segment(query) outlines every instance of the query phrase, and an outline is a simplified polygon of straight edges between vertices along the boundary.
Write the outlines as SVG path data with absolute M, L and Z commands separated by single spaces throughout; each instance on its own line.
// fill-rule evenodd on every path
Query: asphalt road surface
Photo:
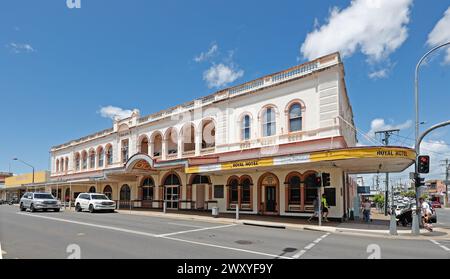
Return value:
M 320 258 L 343 259 L 358 258 L 362 259 L 373 258 L 435 258 L 450 259 L 450 241 L 418 240 L 406 240 L 325 233 L 323 232 L 288 230 L 259 227 L 142 216 L 114 213 L 99 213 L 95 214 L 70 212 L 55 213 L 51 212 L 41 213 L 20 212 L 16 206 L 2 205 L 0 209 L 0 242 L 3 259 L 60 259 L 71 258 L 94 259 L 245 259 L 303 259 Z

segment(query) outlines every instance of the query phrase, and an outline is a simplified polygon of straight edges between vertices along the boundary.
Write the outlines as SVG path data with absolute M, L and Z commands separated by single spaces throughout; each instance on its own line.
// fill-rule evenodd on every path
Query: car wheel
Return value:
M 95 211 L 93 206 L 92 203 L 89 207 L 89 211 L 90 213 L 94 213 Z
M 76 212 L 81 212 L 82 210 L 82 209 L 79 203 L 78 203 L 75 208 Z
M 25 206 L 24 208 L 22 202 L 20 205 L 20 211 L 25 211 L 26 210 Z
M 31 204 L 30 207 L 30 211 L 32 212 L 36 212 L 36 210 L 33 204 Z
M 110 210 L 109 212 L 111 213 L 115 213 L 115 210 Z

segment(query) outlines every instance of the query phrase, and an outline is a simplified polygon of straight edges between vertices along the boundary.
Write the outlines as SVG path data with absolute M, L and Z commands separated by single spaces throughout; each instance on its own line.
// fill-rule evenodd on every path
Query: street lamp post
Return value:
M 30 164 L 17 158 L 13 158 L 13 161 L 18 161 L 32 168 L 32 184 L 36 183 L 35 182 L 35 170 L 34 166 L 33 166 Z
M 424 55 L 419 61 L 416 66 L 415 73 L 415 112 L 416 116 L 415 127 L 415 149 L 416 155 L 415 166 L 415 170 L 416 178 L 419 177 L 418 173 L 418 169 L 417 158 L 420 154 L 420 144 L 419 139 L 420 135 L 419 126 L 420 125 L 419 118 L 419 85 L 418 87 L 419 79 L 419 69 L 424 60 L 432 53 L 437 50 L 443 47 L 450 45 L 450 41 L 443 44 L 437 46 L 433 48 Z M 412 232 L 413 235 L 419 235 L 420 233 L 419 222 L 419 218 L 418 214 L 420 213 L 419 201 L 418 192 L 416 186 L 416 213 L 413 217 Z

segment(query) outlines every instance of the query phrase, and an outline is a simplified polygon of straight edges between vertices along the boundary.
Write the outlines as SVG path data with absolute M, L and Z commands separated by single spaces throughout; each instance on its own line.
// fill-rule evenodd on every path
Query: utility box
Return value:
M 219 208 L 217 207 L 212 207 L 212 216 L 216 218 L 219 216 Z

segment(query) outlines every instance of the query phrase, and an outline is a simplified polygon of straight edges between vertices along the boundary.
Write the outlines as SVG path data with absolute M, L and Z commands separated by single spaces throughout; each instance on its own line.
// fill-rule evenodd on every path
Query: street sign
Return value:
M 370 192 L 370 186 L 358 186 L 357 189 L 357 193 L 360 194 L 370 194 L 371 190 Z

